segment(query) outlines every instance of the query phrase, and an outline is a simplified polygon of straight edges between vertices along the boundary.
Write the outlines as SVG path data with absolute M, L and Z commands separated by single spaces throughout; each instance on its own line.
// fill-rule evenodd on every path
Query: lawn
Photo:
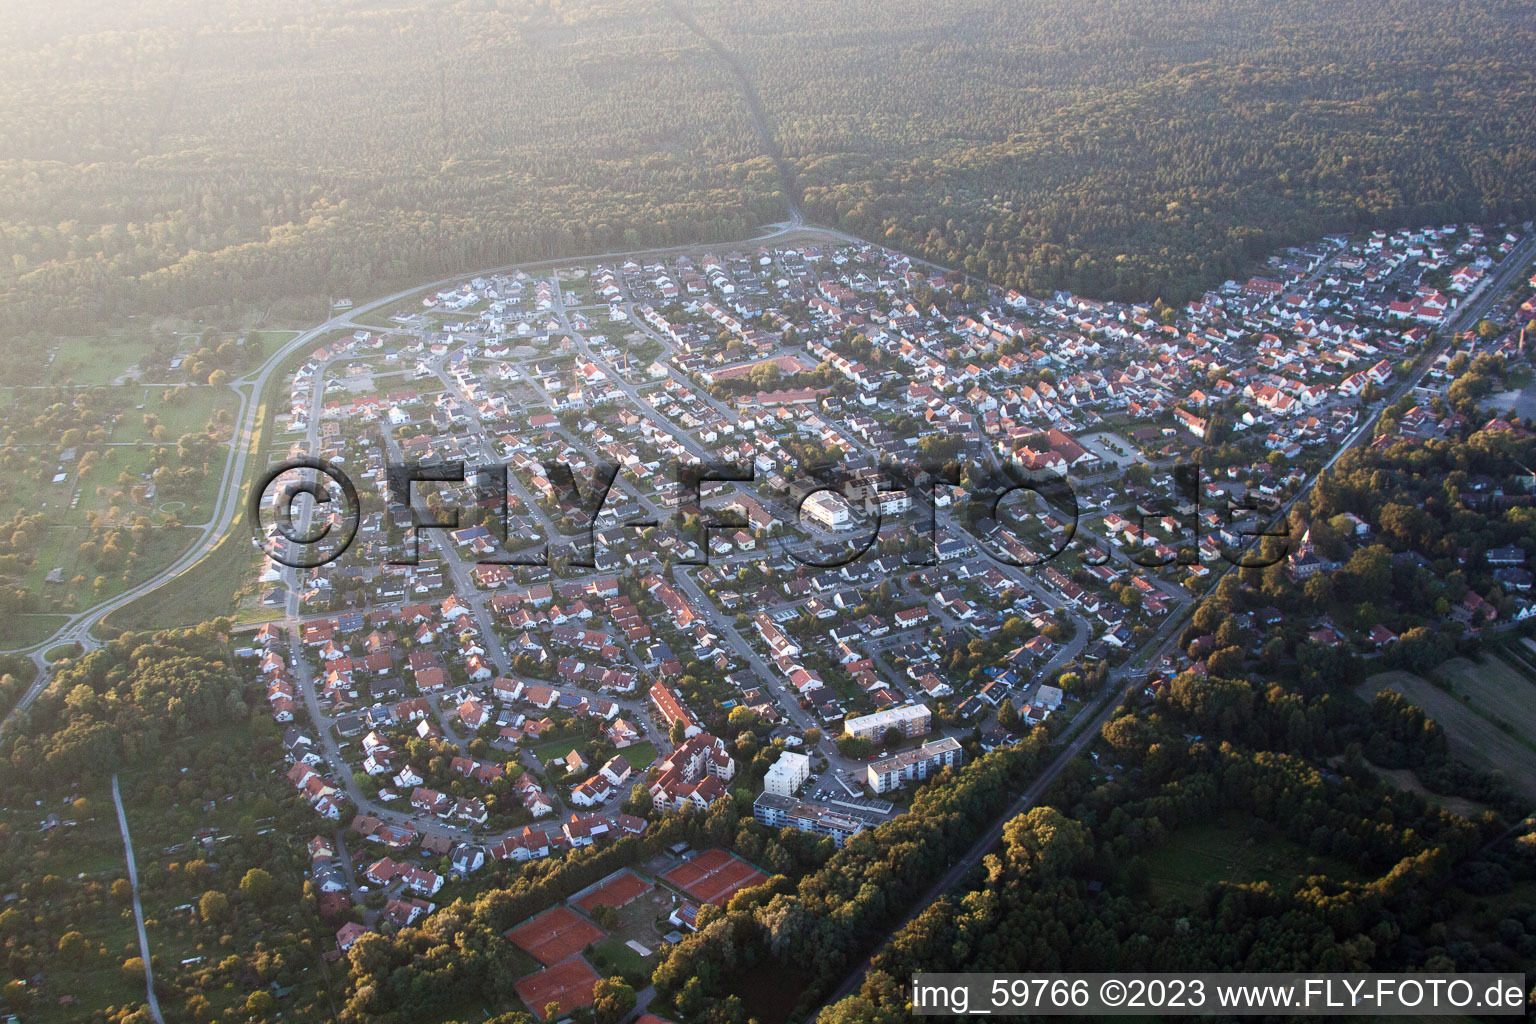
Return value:
M 554 759 L 563 757 L 569 752 L 578 748 L 585 747 L 590 740 L 586 737 L 576 736 L 554 741 L 532 748 L 532 752 L 539 764 L 547 764 Z
M 623 748 L 618 751 L 636 772 L 643 772 L 657 759 L 658 752 L 653 742 L 643 741 Z
M 622 975 L 634 975 L 647 976 L 653 971 L 656 961 L 654 953 L 657 946 L 641 942 L 654 952 L 649 958 L 641 956 L 620 939 L 610 939 L 595 945 L 594 952 L 601 955 L 616 972 Z
M 8 617 L 5 621 L 4 628 L 0 630 L 0 650 L 8 650 L 32 646 L 48 638 L 69 620 L 63 615 L 41 614 L 24 614 Z
M 60 339 L 53 347 L 54 358 L 48 369 L 48 382 L 98 385 L 109 384 L 133 368 L 147 349 L 142 342 L 123 335 L 105 337 L 72 337 Z
M 153 415 L 165 429 L 165 439 L 171 443 L 184 434 L 202 431 L 217 411 L 226 409 L 232 421 L 239 408 L 239 396 L 227 386 L 188 385 L 184 386 L 146 386 L 138 388 L 115 426 L 112 441 L 130 441 L 151 440 L 149 429 L 144 424 L 145 415 Z M 216 436 L 227 443 L 232 429 L 230 424 L 221 425 Z
M 1217 823 L 1194 826 L 1177 830 L 1147 856 L 1154 900 L 1174 898 L 1192 901 L 1200 899 L 1206 887 L 1216 882 L 1243 883 L 1268 882 L 1280 887 L 1307 874 L 1325 874 L 1335 878 L 1349 878 L 1352 873 L 1348 867 L 1329 858 L 1312 857 L 1268 823 L 1230 812 Z
M 233 616 L 242 610 L 240 588 L 254 582 L 252 571 L 260 552 L 251 544 L 248 532 L 238 520 L 216 547 L 194 565 L 160 587 L 109 614 L 101 623 L 107 632 L 155 629 L 195 624 L 220 616 Z
M 1368 702 L 1384 687 L 1403 695 L 1441 725 L 1448 737 L 1452 753 L 1472 766 L 1502 773 L 1517 791 L 1536 798 L 1536 751 L 1529 740 L 1517 733 L 1512 723 L 1502 724 L 1490 715 L 1487 690 L 1472 683 L 1467 701 L 1419 676 L 1403 671 L 1391 671 L 1369 677 L 1356 692 Z M 1467 687 L 1470 681 L 1464 672 L 1446 674 L 1453 686 Z

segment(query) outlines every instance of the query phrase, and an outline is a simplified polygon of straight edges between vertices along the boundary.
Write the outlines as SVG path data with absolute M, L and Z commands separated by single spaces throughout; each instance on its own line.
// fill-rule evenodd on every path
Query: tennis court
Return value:
M 714 848 L 703 852 L 664 874 L 662 878 L 702 903 L 722 904 L 738 891 L 763 883 L 768 877 L 745 861 L 722 849 Z
M 557 906 L 506 932 L 506 938 L 547 966 L 557 964 L 578 953 L 607 934 L 603 929 L 564 906 Z
M 590 891 L 575 900 L 575 904 L 588 914 L 599 905 L 621 908 L 653 889 L 652 883 L 630 870 L 624 869 L 614 877 L 601 883 Z
M 567 960 L 520 979 L 514 983 L 514 988 L 524 1005 L 541 1020 L 551 1019 L 544 1011 L 551 1002 L 559 1006 L 553 1016 L 559 1018 L 576 1008 L 592 1005 L 593 989 L 599 975 L 581 956 L 573 956 Z

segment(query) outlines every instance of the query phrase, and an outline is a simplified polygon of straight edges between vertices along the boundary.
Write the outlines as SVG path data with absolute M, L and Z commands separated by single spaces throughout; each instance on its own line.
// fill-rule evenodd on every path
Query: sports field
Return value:
M 722 904 L 738 891 L 760 884 L 767 880 L 767 876 L 745 861 L 722 849 L 714 848 L 703 852 L 664 874 L 663 879 L 702 903 Z
M 566 907 L 557 906 L 508 931 L 506 938 L 547 966 L 557 964 L 578 953 L 592 943 L 605 937 L 607 933 L 595 924 Z
M 590 1005 L 593 1000 L 593 991 L 598 975 L 589 964 L 579 956 L 572 956 L 567 960 L 520 979 L 513 986 L 521 1000 L 535 1016 L 542 1020 L 563 1017 L 574 1009 Z M 546 1014 L 546 1009 L 552 1002 L 559 1006 L 553 1015 Z
M 603 905 L 618 908 L 624 907 L 653 888 L 653 884 L 632 871 L 626 869 L 613 877 L 604 881 L 589 891 L 581 895 L 573 902 L 584 911 L 590 913 L 596 906 Z

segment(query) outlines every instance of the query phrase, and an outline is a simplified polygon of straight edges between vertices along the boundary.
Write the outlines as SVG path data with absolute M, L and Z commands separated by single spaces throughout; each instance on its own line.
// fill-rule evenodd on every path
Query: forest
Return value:
M 701 24 L 744 61 L 797 175 L 807 217 L 1037 295 L 1061 287 L 1102 298 L 1181 301 L 1236 273 L 1275 246 L 1361 226 L 1509 216 L 1524 220 L 1536 210 L 1536 108 L 1531 103 L 1532 6 L 1525 2 L 1427 4 L 1410 0 L 1270 4 L 1201 0 L 1144 5 L 1058 0 L 1040 2 L 864 0 L 834 4 L 727 2 L 695 5 Z
M 1536 177 L 1536 107 L 1530 103 L 1536 23 L 1529 0 L 1258 4 L 1228 0 L 1174 0 L 1154 7 L 1074 0 L 751 2 L 744 0 L 456 0 L 450 3 L 144 0 L 114 4 L 27 2 L 0 65 L 9 87 L 0 98 L 0 312 L 12 350 L 30 352 L 43 334 L 165 312 L 249 313 L 280 299 L 378 296 L 397 286 L 511 261 L 748 236 L 786 215 L 785 195 L 800 196 L 806 216 L 1015 287 L 1177 301 L 1238 272 L 1277 244 L 1359 226 L 1531 215 Z M 771 146 L 757 137 L 738 67 L 759 99 Z

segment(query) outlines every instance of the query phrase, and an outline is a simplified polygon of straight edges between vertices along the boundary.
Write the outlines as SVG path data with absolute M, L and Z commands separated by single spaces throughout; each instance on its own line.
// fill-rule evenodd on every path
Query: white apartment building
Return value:
M 764 791 L 782 797 L 791 798 L 802 785 L 808 780 L 810 759 L 807 755 L 790 751 L 784 751 L 778 760 L 769 769 L 764 777 Z
M 876 794 L 881 794 L 900 787 L 909 782 L 923 779 L 945 767 L 959 765 L 964 758 L 960 743 L 951 736 L 929 742 L 918 748 L 901 752 L 893 756 L 870 763 L 867 768 L 867 782 Z
M 846 719 L 844 723 L 845 735 L 879 742 L 887 729 L 895 727 L 906 737 L 920 736 L 930 731 L 932 718 L 931 710 L 924 703 L 887 709 L 867 715 Z
M 832 492 L 819 491 L 806 498 L 801 507 L 801 513 L 823 527 L 833 530 L 849 529 L 850 519 L 849 506 L 845 500 Z

